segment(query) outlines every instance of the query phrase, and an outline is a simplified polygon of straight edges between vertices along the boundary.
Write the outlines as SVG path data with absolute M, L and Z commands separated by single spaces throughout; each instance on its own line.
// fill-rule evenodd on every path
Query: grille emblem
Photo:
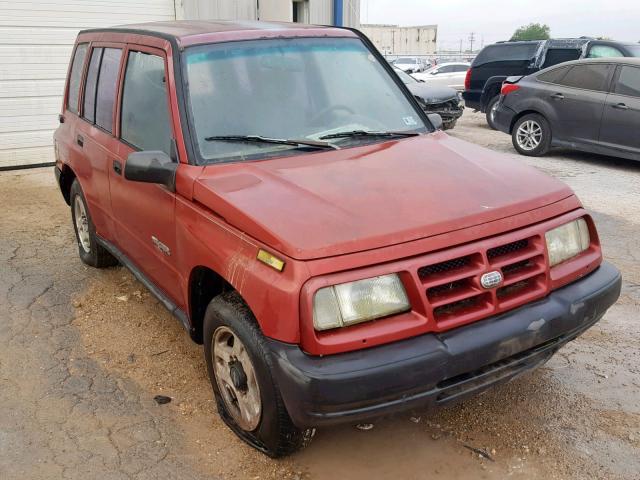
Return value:
M 503 278 L 502 274 L 498 271 L 492 271 L 486 273 L 481 276 L 480 281 L 482 287 L 486 289 L 490 289 L 499 286 L 503 282 Z

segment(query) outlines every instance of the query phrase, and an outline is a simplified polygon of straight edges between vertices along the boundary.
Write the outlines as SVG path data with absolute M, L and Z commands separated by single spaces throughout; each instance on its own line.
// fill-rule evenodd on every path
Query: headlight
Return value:
M 410 310 L 410 304 L 403 285 L 397 274 L 386 275 L 333 286 L 320 289 L 316 292 L 313 303 L 313 322 L 316 330 L 326 330 L 355 324 Z
M 545 236 L 550 264 L 552 267 L 565 261 L 577 255 L 588 248 L 590 244 L 590 237 L 586 221 L 582 218 L 576 220 L 546 232 Z

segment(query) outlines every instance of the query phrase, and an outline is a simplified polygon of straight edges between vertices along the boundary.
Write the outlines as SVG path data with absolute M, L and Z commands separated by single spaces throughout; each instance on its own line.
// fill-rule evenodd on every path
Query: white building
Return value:
M 385 55 L 428 55 L 436 53 L 437 31 L 437 25 L 412 26 L 402 27 L 396 25 L 364 24 L 359 27 L 371 40 L 378 49 Z
M 76 34 L 82 29 L 134 23 L 180 19 L 230 19 L 288 21 L 322 24 L 334 24 L 334 15 L 341 13 L 343 26 L 355 26 L 359 24 L 359 0 L 33 0 L 13 0 L 0 2 L 0 169 L 53 162 L 52 134 L 57 125 L 57 116 L 60 111 L 65 80 L 70 55 Z

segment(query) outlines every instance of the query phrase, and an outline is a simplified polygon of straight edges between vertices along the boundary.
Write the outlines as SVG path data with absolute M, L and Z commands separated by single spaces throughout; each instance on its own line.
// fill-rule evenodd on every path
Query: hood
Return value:
M 431 86 L 427 83 L 414 83 L 406 84 L 412 94 L 421 98 L 426 103 L 439 103 L 454 99 L 458 100 L 458 94 L 455 89 L 448 87 Z
M 194 198 L 240 230 L 290 257 L 303 260 L 340 255 L 398 244 L 473 226 L 533 210 L 571 196 L 573 192 L 564 184 L 504 155 L 452 138 L 441 132 L 352 148 L 258 161 L 206 166 L 194 185 Z

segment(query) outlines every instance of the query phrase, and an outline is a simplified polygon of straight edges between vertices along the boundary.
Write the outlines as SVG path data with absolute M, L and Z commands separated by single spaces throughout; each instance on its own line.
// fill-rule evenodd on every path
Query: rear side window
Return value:
M 78 109 L 79 89 L 83 72 L 83 68 L 88 46 L 88 44 L 84 43 L 77 45 L 74 56 L 71 70 L 68 83 L 67 109 L 74 113 L 78 113 Z
M 561 67 L 559 68 L 555 68 L 540 74 L 536 77 L 540 81 L 550 83 L 557 83 L 561 80 L 571 67 Z
M 640 97 L 640 68 L 628 66 L 622 66 L 621 68 L 619 77 L 614 90 L 615 93 L 628 96 Z
M 473 66 L 477 67 L 483 64 L 499 61 L 524 61 L 533 59 L 540 44 L 537 42 L 535 43 L 527 43 L 521 44 L 517 43 L 509 44 L 510 43 L 492 45 L 485 47 L 476 57 L 473 62 Z
M 469 68 L 469 66 L 465 65 L 458 65 L 454 67 L 454 72 L 466 72 Z
M 101 48 L 93 48 L 86 79 L 85 84 L 83 107 L 83 117 L 91 123 L 94 123 L 95 117 L 95 109 L 96 89 L 100 65 L 103 49 Z
M 607 88 L 607 80 L 612 67 L 610 64 L 591 64 L 587 65 L 576 65 L 571 68 L 559 83 L 566 86 L 590 90 L 597 91 L 605 91 Z
M 160 56 L 134 51 L 129 53 L 124 82 L 124 87 L 121 111 L 121 138 L 131 145 L 141 150 L 160 150 L 170 155 L 171 131 L 165 73 L 164 61 Z
M 98 82 L 97 87 L 97 91 L 95 121 L 96 125 L 111 133 L 113 132 L 113 113 L 115 102 L 117 83 L 122 50 L 115 48 L 105 48 L 103 53 Z
M 620 50 L 616 48 L 611 46 L 601 45 L 593 45 L 589 52 L 588 58 L 594 58 L 617 57 L 625 57 Z
M 544 61 L 542 68 L 546 68 L 565 62 L 579 59 L 581 54 L 581 50 L 573 48 L 555 48 L 553 49 L 549 49 L 546 53 Z

